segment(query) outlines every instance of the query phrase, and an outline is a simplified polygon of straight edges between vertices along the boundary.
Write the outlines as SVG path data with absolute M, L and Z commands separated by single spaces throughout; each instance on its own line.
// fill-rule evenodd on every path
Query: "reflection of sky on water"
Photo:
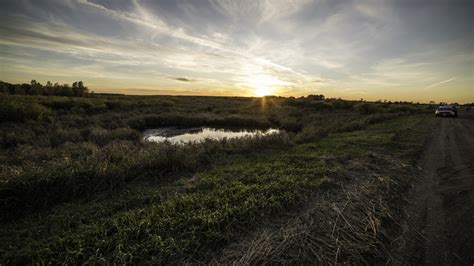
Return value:
M 148 141 L 159 142 L 169 141 L 174 144 L 196 142 L 201 142 L 207 139 L 217 140 L 239 138 L 258 135 L 266 135 L 278 133 L 279 131 L 278 129 L 256 130 L 230 130 L 226 129 L 204 128 L 179 129 L 173 128 L 160 128 L 158 129 L 154 129 L 148 130 L 144 132 L 144 139 Z

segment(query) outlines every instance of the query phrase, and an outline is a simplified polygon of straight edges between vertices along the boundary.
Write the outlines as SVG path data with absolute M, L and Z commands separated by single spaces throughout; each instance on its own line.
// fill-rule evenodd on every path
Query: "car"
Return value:
M 458 116 L 457 112 L 457 108 L 453 106 L 439 106 L 435 112 L 436 117 L 437 116 L 448 117 L 456 117 Z

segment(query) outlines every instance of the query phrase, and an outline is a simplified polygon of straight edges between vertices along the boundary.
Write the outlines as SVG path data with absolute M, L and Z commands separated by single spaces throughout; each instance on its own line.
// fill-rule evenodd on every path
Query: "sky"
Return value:
M 315 94 L 348 99 L 421 101 L 474 102 L 474 0 L 400 0 L 396 1 L 306 0 L 189 0 L 0 0 L 0 80 L 13 83 L 23 83 L 35 79 L 43 83 L 47 81 L 66 83 L 81 80 L 94 92 L 110 92 L 130 94 L 142 94 L 258 96 L 265 95 L 300 96 Z

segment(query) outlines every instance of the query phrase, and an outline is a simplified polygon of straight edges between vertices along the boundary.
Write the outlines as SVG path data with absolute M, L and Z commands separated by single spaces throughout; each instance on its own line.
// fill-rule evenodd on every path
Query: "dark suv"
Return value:
M 453 106 L 439 106 L 435 112 L 436 117 L 437 116 L 450 117 L 456 117 L 458 116 L 457 112 L 457 108 Z

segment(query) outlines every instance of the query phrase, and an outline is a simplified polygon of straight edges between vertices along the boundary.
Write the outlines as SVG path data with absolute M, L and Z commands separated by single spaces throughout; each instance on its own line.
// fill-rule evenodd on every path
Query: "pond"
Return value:
M 273 134 L 280 132 L 278 129 L 255 130 L 243 129 L 234 129 L 212 128 L 208 127 L 188 128 L 164 127 L 163 128 L 151 129 L 146 130 L 143 132 L 145 141 L 160 142 L 168 141 L 174 144 L 199 143 L 207 139 L 216 140 L 239 138 L 258 135 L 263 136 Z

